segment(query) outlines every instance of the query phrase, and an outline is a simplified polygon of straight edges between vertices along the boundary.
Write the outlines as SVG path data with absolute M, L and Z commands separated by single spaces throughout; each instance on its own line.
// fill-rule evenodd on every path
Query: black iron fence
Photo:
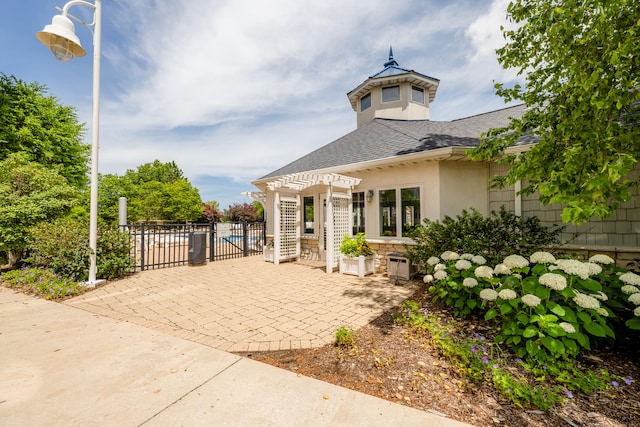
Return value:
M 251 223 L 242 223 L 209 223 L 187 224 L 151 224 L 143 223 L 121 226 L 129 233 L 131 240 L 131 252 L 136 261 L 134 271 L 140 271 L 185 265 L 189 263 L 194 251 L 194 234 L 206 235 L 203 248 L 197 249 L 204 251 L 208 261 L 236 258 L 261 254 L 265 241 L 265 222 Z

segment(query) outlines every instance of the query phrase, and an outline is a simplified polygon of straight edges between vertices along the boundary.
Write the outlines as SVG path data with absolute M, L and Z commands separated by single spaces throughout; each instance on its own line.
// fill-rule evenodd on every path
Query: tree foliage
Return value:
M 56 97 L 46 95 L 46 87 L 35 83 L 27 83 L 12 76 L 0 75 L 0 161 L 6 158 L 12 153 L 21 152 L 25 154 L 27 159 L 41 164 L 47 167 L 57 167 L 60 174 L 67 179 L 70 184 L 78 188 L 83 187 L 87 182 L 89 146 L 82 143 L 83 124 L 79 124 L 74 108 L 60 105 Z
M 228 210 L 225 213 L 225 217 L 228 221 L 233 222 L 253 222 L 257 221 L 258 216 L 256 207 L 254 205 L 246 203 L 240 204 L 241 203 L 236 203 L 229 206 Z
M 639 183 L 629 175 L 640 155 L 640 113 L 640 44 L 638 40 L 640 25 L 640 2 L 633 0 L 515 0 L 508 6 L 508 18 L 520 27 L 514 30 L 504 30 L 506 44 L 497 50 L 498 60 L 506 68 L 513 68 L 525 77 L 526 84 L 507 87 L 501 83 L 496 85 L 497 93 L 507 101 L 522 100 L 528 107 L 522 117 L 513 119 L 507 127 L 491 130 L 483 136 L 480 146 L 471 152 L 475 160 L 487 160 L 497 156 L 523 136 L 534 136 L 538 142 L 528 151 L 503 157 L 511 166 L 509 173 L 494 180 L 494 185 L 501 186 L 523 180 L 523 193 L 531 194 L 538 190 L 542 204 L 557 203 L 565 204 L 562 221 L 579 224 L 594 216 L 606 218 L 621 204 L 631 198 L 631 189 Z
M 48 168 L 38 163 L 29 161 L 25 153 L 13 153 L 0 162 L 0 250 L 7 252 L 10 265 L 18 261 L 29 240 L 29 229 L 34 226 L 48 222 L 67 213 L 78 201 L 78 190 L 70 185 L 64 176 L 60 175 L 55 169 Z
M 105 175 L 100 177 L 99 190 L 99 210 L 101 219 L 108 223 L 115 223 L 118 219 L 119 197 L 127 197 L 128 222 L 162 220 L 181 222 L 198 220 L 202 215 L 203 209 L 201 200 L 198 190 L 192 186 L 174 162 L 163 163 L 155 159 L 154 162 L 141 165 L 135 170 L 128 170 L 124 176 L 112 175 Z
M 219 210 L 218 206 L 218 202 L 214 201 L 210 201 L 212 202 L 207 202 L 202 204 L 203 208 L 203 216 L 206 221 L 213 222 L 220 222 L 223 217 L 223 213 Z

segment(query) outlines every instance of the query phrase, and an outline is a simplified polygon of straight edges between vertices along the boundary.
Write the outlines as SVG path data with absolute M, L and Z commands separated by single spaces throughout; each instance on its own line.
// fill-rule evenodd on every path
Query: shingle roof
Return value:
M 427 120 L 413 121 L 385 119 L 375 119 L 352 132 L 260 178 L 264 179 L 313 170 L 323 169 L 423 152 L 445 147 L 473 147 L 478 145 L 480 133 L 492 128 L 507 126 L 510 117 L 520 117 L 525 109 L 524 104 L 452 121 L 431 121 Z

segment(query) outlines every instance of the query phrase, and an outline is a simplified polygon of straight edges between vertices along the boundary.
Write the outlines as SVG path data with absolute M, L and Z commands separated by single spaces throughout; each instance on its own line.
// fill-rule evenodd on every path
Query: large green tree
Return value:
M 0 251 L 6 252 L 10 267 L 20 259 L 23 250 L 29 245 L 30 227 L 38 225 L 46 226 L 49 222 L 69 212 L 70 208 L 78 202 L 78 190 L 69 184 L 66 178 L 52 168 L 30 161 L 25 153 L 20 152 L 11 154 L 5 159 L 0 162 Z
M 105 175 L 100 177 L 99 190 L 99 206 L 100 218 L 107 223 L 115 223 L 118 219 L 118 198 L 127 197 L 128 222 L 156 220 L 163 220 L 181 222 L 198 220 L 202 216 L 203 210 L 201 199 L 198 190 L 191 185 L 177 165 L 173 162 L 162 163 L 156 159 L 154 162 L 143 164 L 135 170 L 128 170 L 124 176 L 112 175 Z
M 503 157 L 511 166 L 508 174 L 493 181 L 499 186 L 523 180 L 523 194 L 538 192 L 542 204 L 564 203 L 563 221 L 579 224 L 594 216 L 606 218 L 623 202 L 631 198 L 633 187 L 638 186 L 638 178 L 630 174 L 640 155 L 640 42 L 640 1 L 634 0 L 515 0 L 508 7 L 508 16 L 517 29 L 503 31 L 507 43 L 497 51 L 498 60 L 506 68 L 516 69 L 524 78 L 525 84 L 508 87 L 502 84 L 496 84 L 497 93 L 507 102 L 521 100 L 529 107 L 522 117 L 514 120 L 505 128 L 491 130 L 483 136 L 480 146 L 471 152 L 475 160 L 487 160 L 503 154 L 507 148 L 523 136 L 534 137 L 537 141 L 531 150 Z
M 27 83 L 12 76 L 0 74 L 0 160 L 6 159 L 10 153 L 24 152 L 28 159 L 48 167 L 56 165 L 60 174 L 66 178 L 70 184 L 78 188 L 85 186 L 87 181 L 89 146 L 82 143 L 83 125 L 79 123 L 75 110 L 71 107 L 61 105 L 56 98 L 47 94 L 46 87 L 37 83 Z

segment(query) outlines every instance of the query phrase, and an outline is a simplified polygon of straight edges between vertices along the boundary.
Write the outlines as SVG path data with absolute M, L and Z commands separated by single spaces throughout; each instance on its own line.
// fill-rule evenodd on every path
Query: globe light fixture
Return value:
M 94 3 L 82 0 L 73 0 L 66 3 L 61 10 L 61 14 L 53 17 L 51 24 L 45 26 L 42 31 L 36 33 L 37 39 L 47 46 L 57 60 L 62 61 L 69 61 L 75 57 L 85 56 L 86 52 L 81 45 L 78 37 L 75 33 L 74 25 L 71 19 L 87 27 L 90 31 L 93 27 L 93 90 L 92 123 L 91 154 L 90 210 L 90 228 L 89 232 L 90 264 L 88 279 L 85 285 L 93 288 L 103 280 L 96 280 L 97 264 L 96 260 L 97 246 L 98 179 L 99 125 L 100 73 L 101 35 L 101 0 L 94 0 Z M 93 8 L 93 23 L 87 23 L 67 13 L 71 7 L 77 5 Z

